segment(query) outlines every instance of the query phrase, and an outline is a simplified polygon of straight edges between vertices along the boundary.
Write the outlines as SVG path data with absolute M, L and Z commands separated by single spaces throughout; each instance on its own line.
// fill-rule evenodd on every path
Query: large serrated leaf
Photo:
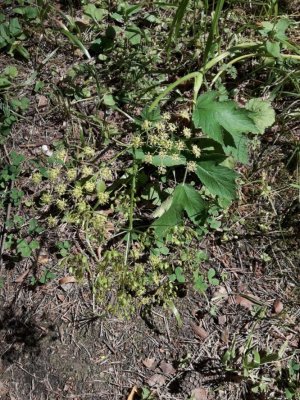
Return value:
M 212 194 L 231 200 L 235 198 L 236 191 L 236 187 L 235 180 L 237 178 L 237 174 L 232 170 L 226 167 L 218 165 L 212 162 L 206 161 L 204 162 L 198 162 L 196 172 L 197 175 L 201 181 L 207 188 Z
M 275 121 L 275 112 L 270 103 L 270 102 L 257 98 L 253 98 L 246 104 L 246 109 L 250 111 L 249 116 L 254 122 L 257 127 L 260 134 L 263 134 L 266 128 L 272 126 Z
M 217 100 L 218 92 L 212 91 L 199 96 L 192 117 L 195 127 L 202 129 L 207 136 L 224 145 L 224 139 L 223 134 L 225 130 L 233 136 L 243 133 L 257 133 L 258 131 L 256 126 L 249 116 L 247 110 L 241 108 L 233 101 L 229 100 L 221 102 Z
M 190 220 L 196 224 L 200 223 L 206 213 L 206 205 L 198 191 L 190 185 L 184 184 L 179 184 L 175 189 L 172 195 L 170 205 L 170 198 L 168 201 L 168 209 L 152 224 L 158 236 L 164 236 L 168 229 L 175 226 L 180 224 L 182 222 L 183 212 L 186 212 Z

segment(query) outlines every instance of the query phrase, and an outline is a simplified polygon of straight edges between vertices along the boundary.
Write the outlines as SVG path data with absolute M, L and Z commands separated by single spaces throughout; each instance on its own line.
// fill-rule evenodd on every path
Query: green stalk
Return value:
M 201 87 L 202 82 L 200 76 L 202 75 L 220 61 L 227 57 L 231 53 L 228 51 L 226 51 L 208 62 L 200 71 L 190 73 L 177 80 L 168 86 L 167 87 L 151 104 L 149 108 L 150 112 L 154 110 L 158 105 L 161 100 L 174 89 L 179 85 L 186 81 L 190 79 L 196 78 L 197 79 L 198 78 L 199 80 L 196 86 L 196 91 L 194 88 L 194 97 L 197 97 L 197 95 Z
M 247 55 L 240 56 L 232 60 L 225 65 L 230 66 L 231 66 L 237 62 L 241 61 L 241 60 L 253 57 L 257 54 L 255 53 L 251 53 L 249 54 L 245 54 Z M 212 86 L 217 80 L 225 71 L 226 70 L 220 70 L 213 79 L 211 85 Z
M 124 266 L 126 266 L 128 261 L 128 256 L 131 243 L 132 239 L 133 225 L 133 220 L 135 201 L 136 185 L 136 181 L 138 170 L 138 165 L 135 158 L 134 157 L 133 164 L 132 184 L 131 187 L 131 195 L 130 199 L 129 220 L 128 233 L 127 242 L 124 260 Z M 124 277 L 125 275 L 126 270 L 124 267 Z
M 193 72 L 177 80 L 171 84 L 154 100 L 151 104 L 149 108 L 149 112 L 153 111 L 158 105 L 161 100 L 169 93 L 179 85 L 186 81 L 190 79 L 195 78 L 199 75 L 199 72 Z
M 215 11 L 211 27 L 204 51 L 204 56 L 203 60 L 204 64 L 205 64 L 208 58 L 214 39 L 214 38 L 218 33 L 218 23 L 224 4 L 225 0 L 218 0 L 215 10 Z

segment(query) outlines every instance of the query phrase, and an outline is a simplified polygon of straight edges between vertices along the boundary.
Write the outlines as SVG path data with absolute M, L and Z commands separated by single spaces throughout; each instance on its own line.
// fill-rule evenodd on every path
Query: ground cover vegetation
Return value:
M 163 364 L 148 357 L 142 363 L 147 372 L 125 384 L 117 384 L 126 391 L 99 395 L 99 389 L 85 389 L 94 398 L 154 399 L 159 398 L 217 399 L 222 398 L 299 399 L 299 293 L 297 263 L 299 224 L 299 65 L 300 57 L 297 3 L 269 0 L 252 2 L 183 0 L 171 2 L 74 1 L 4 0 L 0 5 L 0 139 L 1 149 L 0 172 L 0 282 L 3 311 L 0 329 L 8 339 L 12 331 L 31 326 L 27 314 L 16 324 L 18 300 L 34 308 L 35 296 L 43 300 L 49 290 L 64 304 L 66 292 L 71 303 L 79 293 L 90 323 L 146 321 L 149 329 L 156 329 L 152 320 L 159 310 L 175 332 L 185 331 L 185 310 L 193 300 L 199 309 L 193 316 L 192 331 L 201 343 L 206 358 L 217 363 L 218 379 L 205 382 L 196 366 L 204 360 L 194 345 Z M 24 383 L 16 397 L 30 394 L 39 398 L 61 398 L 77 392 L 70 384 L 36 392 Z M 207 329 L 209 319 L 221 328 L 221 344 L 214 353 Z M 14 338 L 6 343 L 22 357 L 23 353 L 15 348 L 17 342 L 26 346 L 26 341 Z M 241 281 L 231 258 L 234 253 L 243 271 Z M 242 315 L 222 328 L 227 318 L 234 313 Z M 2 357 L 10 364 L 16 361 L 5 356 L 10 352 L 6 347 Z M 148 381 L 147 370 L 157 372 Z M 31 341 L 38 342 L 35 333 L 30 332 Z M 8 379 L 0 388 L 4 394 Z M 268 333 L 277 332 L 273 340 Z

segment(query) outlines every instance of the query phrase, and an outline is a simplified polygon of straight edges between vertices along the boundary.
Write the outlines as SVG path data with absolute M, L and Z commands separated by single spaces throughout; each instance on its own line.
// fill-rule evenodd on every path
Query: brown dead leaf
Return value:
M 38 97 L 37 95 L 38 103 L 38 108 L 43 108 L 47 106 L 48 105 L 48 101 L 47 97 L 43 95 L 39 95 Z
M 137 396 L 135 395 L 138 394 L 137 386 L 135 385 L 132 389 L 127 399 L 128 400 L 135 400 L 133 399 Z
M 37 263 L 40 264 L 42 264 L 43 265 L 48 263 L 49 261 L 50 260 L 48 255 L 46 254 L 40 254 L 37 259 Z
M 146 358 L 146 359 L 142 361 L 143 365 L 147 368 L 151 370 L 154 370 L 156 368 L 158 363 L 155 358 Z
M 177 372 L 176 371 L 172 365 L 173 364 L 168 363 L 164 361 L 162 361 L 159 366 L 163 373 L 167 375 L 173 375 Z
M 273 306 L 273 311 L 276 315 L 277 314 L 281 313 L 284 307 L 282 302 L 278 298 L 274 301 Z
M 228 327 L 225 327 L 222 332 L 221 335 L 221 339 L 226 345 L 229 341 L 229 332 Z
M 65 300 L 65 296 L 61 294 L 57 294 L 57 298 L 58 298 L 60 302 L 64 302 Z
M 240 295 L 236 295 L 235 298 L 235 303 L 241 306 L 250 310 L 252 309 L 253 303 L 248 299 Z
M 161 374 L 153 374 L 148 380 L 148 385 L 152 387 L 153 386 L 162 386 L 164 385 L 166 381 L 166 377 Z
M 220 325 L 224 325 L 226 323 L 227 319 L 225 315 L 219 315 L 218 318 L 218 324 Z
M 207 400 L 208 398 L 208 390 L 204 388 L 200 387 L 192 390 L 191 395 L 193 400 Z
M 220 286 L 214 291 L 213 296 L 211 300 L 217 303 L 221 301 L 229 299 L 228 298 L 228 294 L 227 290 L 224 286 Z
M 191 326 L 195 334 L 196 335 L 201 339 L 206 339 L 209 335 L 209 333 L 203 328 L 202 327 L 197 325 L 193 323 L 191 323 Z
M 59 280 L 59 284 L 61 285 L 71 283 L 76 283 L 77 281 L 75 277 L 71 276 L 66 276 L 60 279 Z
M 1 398 L 9 393 L 9 389 L 8 388 L 4 382 L 0 381 L 0 394 Z
M 25 271 L 15 279 L 15 283 L 23 283 L 23 282 L 27 276 L 29 272 L 29 269 Z

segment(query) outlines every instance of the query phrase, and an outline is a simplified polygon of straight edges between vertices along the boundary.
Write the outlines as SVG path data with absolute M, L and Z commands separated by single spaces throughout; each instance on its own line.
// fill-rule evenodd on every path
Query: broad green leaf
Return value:
M 9 31 L 11 35 L 15 37 L 19 36 L 22 32 L 22 29 L 19 22 L 18 18 L 14 18 L 10 20 L 9 27 Z
M 140 29 L 135 25 L 130 25 L 132 26 L 128 26 L 125 32 L 125 35 L 126 37 L 132 45 L 136 45 L 140 43 L 141 41 L 141 36 Z
M 175 189 L 171 198 L 171 205 L 169 202 L 167 211 L 162 214 L 152 225 L 159 236 L 163 236 L 169 228 L 179 225 L 182 221 L 183 214 L 184 210 L 187 214 L 190 220 L 198 225 L 200 218 L 201 220 L 206 212 L 206 205 L 198 191 L 191 186 L 186 184 L 179 184 Z
M 258 129 L 260 134 L 263 134 L 266 128 L 272 126 L 275 121 L 275 112 L 270 103 L 270 102 L 262 100 L 258 98 L 253 98 L 246 104 L 246 109 L 250 111 L 249 116 L 254 122 Z
M 112 106 L 115 105 L 115 101 L 112 95 L 111 94 L 108 94 L 104 95 L 103 99 L 103 103 L 108 106 Z
M 280 43 L 276 41 L 274 42 L 268 40 L 266 43 L 266 49 L 268 53 L 272 56 L 276 58 L 280 57 Z
M 236 190 L 235 179 L 237 178 L 237 174 L 232 170 L 226 167 L 218 165 L 212 162 L 206 161 L 204 162 L 198 162 L 197 165 L 196 173 L 199 178 L 202 182 L 212 194 L 228 199 L 234 199 Z
M 204 279 L 203 275 L 199 275 L 199 272 L 197 271 L 195 272 L 194 273 L 194 288 L 199 292 L 202 294 L 207 290 L 208 286 L 204 280 Z
M 237 161 L 238 161 L 244 164 L 248 164 L 249 160 L 248 153 L 248 140 L 244 135 L 240 134 L 235 136 L 234 141 L 233 143 L 226 140 L 224 140 L 225 142 L 225 146 L 224 150 L 226 154 L 226 155 L 231 156 Z
M 220 282 L 219 281 L 216 277 L 215 279 L 216 272 L 214 268 L 210 268 L 207 274 L 208 280 L 210 284 L 216 286 L 217 284 L 218 286 Z
M 253 121 L 249 118 L 247 110 L 238 107 L 238 105 L 233 101 L 229 100 L 221 102 L 217 100 L 218 92 L 212 91 L 199 96 L 192 117 L 195 127 L 202 129 L 205 134 L 219 143 L 224 144 L 224 131 L 228 132 L 234 137 L 242 133 L 247 133 L 251 132 L 256 133 L 257 129 Z
M 152 122 L 156 122 L 160 120 L 161 119 L 160 112 L 160 108 L 158 107 L 151 111 L 149 111 L 149 107 L 145 107 L 142 112 L 141 115 L 141 117 L 143 121 L 147 120 Z
M 93 4 L 92 3 L 86 4 L 88 5 L 83 6 L 84 13 L 88 16 L 92 18 L 94 21 L 98 21 L 98 22 L 102 20 L 104 16 L 104 9 L 98 8 Z
M 3 73 L 11 78 L 14 78 L 18 76 L 18 71 L 16 67 L 12 65 L 10 65 L 6 67 L 3 72 L 5 72 Z
M 185 277 L 183 273 L 183 269 L 181 267 L 177 267 L 175 270 L 176 278 L 179 283 L 184 283 L 185 281 Z
M 275 28 L 276 33 L 275 36 L 278 40 L 286 40 L 287 38 L 287 36 L 285 34 L 286 31 L 289 26 L 291 25 L 291 21 L 290 20 L 286 18 L 282 18 L 276 23 Z
M 0 78 L 0 89 L 6 88 L 10 86 L 11 84 L 11 83 L 7 78 L 1 77 Z

